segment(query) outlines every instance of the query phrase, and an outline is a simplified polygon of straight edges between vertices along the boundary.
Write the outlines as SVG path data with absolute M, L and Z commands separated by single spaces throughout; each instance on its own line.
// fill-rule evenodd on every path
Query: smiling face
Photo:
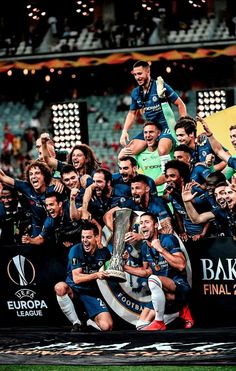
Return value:
M 71 157 L 73 166 L 77 169 L 75 170 L 79 170 L 85 166 L 86 160 L 84 153 L 79 149 L 75 149 L 73 152 Z
M 157 143 L 156 141 L 158 137 L 159 137 L 161 133 L 159 129 L 154 125 L 146 125 L 143 130 L 144 134 L 144 139 L 147 144 L 148 147 L 150 148 L 157 147 Z
M 226 186 L 225 189 L 225 199 L 228 205 L 229 209 L 231 209 L 231 210 L 235 207 L 236 203 L 236 193 L 230 186 Z
M 216 188 L 215 187 L 214 193 L 215 199 L 218 204 L 222 209 L 226 207 L 227 206 L 226 197 L 225 186 L 220 186 Z
M 142 182 L 135 182 L 131 184 L 131 192 L 133 200 L 137 205 L 143 205 L 146 199 L 146 195 L 149 194 L 150 188 L 149 186 Z
M 78 176 L 78 174 L 74 171 L 72 171 L 68 173 L 63 173 L 62 176 L 62 181 L 66 187 L 70 190 L 73 188 L 80 188 L 80 182 Z
M 230 138 L 231 142 L 235 149 L 236 149 L 236 129 L 232 129 L 231 131 L 230 129 Z
M 33 166 L 35 167 L 31 167 L 29 171 L 29 181 L 32 186 L 36 192 L 44 192 L 46 188 L 46 186 L 45 179 L 43 174 L 38 166 Z
M 106 194 L 107 188 L 108 190 L 107 186 L 108 187 L 105 177 L 106 176 L 102 173 L 95 173 L 93 177 L 93 181 L 95 185 L 95 192 L 97 196 L 97 197 L 101 197 L 105 192 Z
M 58 202 L 56 197 L 54 196 L 50 197 L 47 197 L 45 200 L 46 209 L 50 217 L 55 218 L 61 215 L 62 211 L 62 202 Z
M 190 165 L 191 161 L 191 155 L 188 153 L 184 151 L 182 151 L 176 150 L 174 153 L 174 159 L 180 161 L 184 162 L 188 165 Z
M 142 233 L 145 240 L 151 241 L 157 233 L 157 222 L 155 222 L 151 216 L 147 215 L 144 215 L 140 217 L 140 227 L 141 233 Z
M 166 180 L 167 185 L 175 189 L 179 189 L 178 190 L 182 189 L 183 181 L 183 180 L 180 175 L 178 170 L 174 168 L 168 168 L 165 174 Z
M 130 160 L 128 160 L 122 161 L 122 159 L 119 163 L 119 172 L 121 175 L 123 182 L 127 183 L 128 182 L 136 175 L 136 171 L 137 167 L 132 165 Z
M 150 68 L 148 67 L 138 66 L 140 67 L 134 67 L 132 73 L 135 79 L 139 86 L 144 86 L 144 87 L 148 85 L 150 80 Z
M 176 128 L 176 133 L 177 139 L 180 144 L 183 144 L 188 146 L 190 145 L 192 140 L 194 139 L 194 135 L 192 134 L 187 134 L 184 128 L 178 128 L 177 130 Z
M 81 235 L 81 239 L 83 246 L 84 251 L 87 253 L 93 254 L 96 248 L 97 244 L 98 236 L 95 235 L 93 230 L 82 230 Z

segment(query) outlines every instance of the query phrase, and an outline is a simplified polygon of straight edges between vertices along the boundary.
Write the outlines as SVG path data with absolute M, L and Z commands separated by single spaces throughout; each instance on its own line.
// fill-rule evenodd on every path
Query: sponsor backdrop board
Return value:
M 215 238 L 207 238 L 193 244 L 188 249 L 192 266 L 193 280 L 193 291 L 191 308 L 194 316 L 197 320 L 197 324 L 205 326 L 219 326 L 223 325 L 234 326 L 236 322 L 235 314 L 236 300 L 236 243 L 232 238 L 220 237 Z
M 19 326 L 42 326 L 69 325 L 68 321 L 61 312 L 56 300 L 53 288 L 55 283 L 62 279 L 65 273 L 60 261 L 45 248 L 27 245 L 1 246 L 0 255 L 0 327 Z M 231 326 L 235 325 L 236 289 L 236 242 L 229 238 L 206 238 L 187 247 L 192 267 L 193 295 L 192 293 L 191 307 L 197 326 L 217 326 L 226 325 Z M 136 277 L 128 277 L 126 284 L 117 284 L 103 285 L 101 291 L 117 316 L 124 316 L 121 306 L 126 309 L 127 315 L 125 321 L 121 321 L 123 328 L 130 327 L 130 323 L 134 325 L 143 303 L 149 299 L 146 291 L 144 282 L 140 282 L 144 292 L 143 296 L 139 298 L 139 285 Z M 113 297 L 113 303 L 110 301 L 109 297 Z M 104 290 L 109 292 L 104 294 Z M 120 301 L 120 306 L 116 305 Z

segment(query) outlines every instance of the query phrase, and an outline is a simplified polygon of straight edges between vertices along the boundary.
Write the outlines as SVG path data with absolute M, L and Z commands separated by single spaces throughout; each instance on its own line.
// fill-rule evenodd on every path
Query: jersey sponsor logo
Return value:
M 147 107 L 146 106 L 144 110 L 146 111 L 144 112 L 149 111 L 157 111 L 161 109 L 160 105 L 158 103 L 157 105 Z
M 151 166 L 145 166 L 144 169 L 147 170 L 148 169 L 152 169 L 161 168 L 161 166 L 159 165 L 153 165 Z

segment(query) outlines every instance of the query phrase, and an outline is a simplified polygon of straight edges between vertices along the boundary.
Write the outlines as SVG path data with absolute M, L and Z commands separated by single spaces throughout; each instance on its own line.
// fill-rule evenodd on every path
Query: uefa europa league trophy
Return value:
M 107 273 L 109 273 L 109 278 L 121 282 L 126 282 L 126 276 L 123 270 L 123 260 L 122 256 L 124 251 L 125 243 L 125 233 L 129 230 L 130 222 L 130 217 L 133 210 L 126 208 L 115 211 L 115 216 L 113 222 L 113 250 L 112 255 Z

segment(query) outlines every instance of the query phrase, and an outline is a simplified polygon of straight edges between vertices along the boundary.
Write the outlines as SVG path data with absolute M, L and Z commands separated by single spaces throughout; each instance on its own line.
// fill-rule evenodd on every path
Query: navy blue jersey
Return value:
M 109 251 L 105 246 L 101 249 L 96 249 L 94 255 L 86 254 L 84 251 L 82 243 L 74 245 L 71 249 L 68 258 L 67 275 L 66 282 L 72 289 L 76 289 L 80 291 L 91 292 L 98 290 L 96 280 L 79 284 L 75 284 L 73 280 L 72 273 L 73 269 L 82 268 L 82 274 L 89 274 L 93 273 L 98 272 L 101 267 L 109 260 L 111 256 Z
M 36 237 L 41 231 L 42 227 L 47 215 L 46 211 L 45 202 L 45 194 L 54 190 L 54 185 L 46 187 L 46 191 L 41 194 L 37 193 L 30 184 L 26 181 L 15 179 L 15 189 L 23 194 L 27 200 L 32 217 L 32 228 L 31 235 L 32 237 Z
M 165 129 L 169 130 L 168 125 L 164 116 L 159 98 L 157 92 L 156 80 L 151 80 L 150 85 L 147 92 L 144 96 L 143 92 L 142 87 L 137 87 L 132 91 L 131 96 L 132 102 L 131 100 L 130 110 L 136 110 L 143 109 L 144 111 L 143 115 L 144 115 L 146 121 L 157 122 L 161 125 L 163 132 Z M 179 96 L 169 85 L 165 83 L 164 85 L 166 89 L 166 96 L 173 104 Z
M 114 187 L 112 192 L 112 196 L 108 197 L 104 195 L 101 197 L 97 197 L 94 193 L 90 201 L 88 206 L 88 210 L 94 218 L 98 221 L 100 225 L 104 226 L 103 218 L 104 214 L 109 210 L 117 206 L 121 207 L 125 207 L 126 202 L 128 198 L 124 196 L 124 191 L 122 187 Z
M 57 166 L 56 170 L 60 172 L 61 172 L 62 168 L 69 163 L 59 160 L 57 160 Z
M 190 179 L 195 181 L 200 184 L 204 184 L 208 175 L 211 174 L 210 168 L 202 164 L 198 164 L 194 166 L 190 174 Z
M 215 220 L 214 220 L 217 230 L 217 234 L 220 235 L 227 237 L 231 237 L 235 235 L 235 221 L 234 214 L 230 212 L 231 211 L 227 208 L 223 209 L 218 206 L 219 205 L 212 207 L 211 211 L 215 216 Z
M 214 154 L 215 157 L 214 164 L 217 164 L 221 162 L 222 160 L 215 154 L 207 137 L 204 133 L 203 133 L 198 136 L 197 141 L 195 145 L 195 151 L 193 151 L 193 161 L 194 163 L 199 162 L 205 162 L 207 154 Z M 222 148 L 226 151 L 228 150 L 224 147 Z
M 121 193 L 122 192 L 124 197 L 131 197 L 131 181 L 127 182 L 124 182 L 120 173 L 118 172 L 112 174 L 113 184 L 115 192 L 115 193 L 119 192 Z M 157 195 L 156 185 L 155 184 L 154 180 L 150 177 L 145 175 L 148 183 L 149 188 L 150 186 L 150 191 L 152 195 Z
M 44 239 L 49 241 L 53 243 L 56 243 L 56 229 L 58 229 L 60 228 L 60 224 L 61 218 L 53 218 L 49 216 L 47 216 L 47 217 L 45 220 L 41 231 L 40 234 Z
M 169 265 L 165 258 L 155 249 L 153 247 L 149 247 L 146 241 L 143 241 L 141 248 L 141 253 L 143 262 L 147 262 L 151 268 L 153 274 L 159 276 L 164 276 L 173 279 L 181 278 L 186 277 L 186 282 L 187 280 L 186 272 L 181 272 L 175 268 Z M 167 234 L 160 234 L 158 237 L 160 241 L 162 247 L 170 253 L 173 254 L 181 252 L 179 242 L 176 236 Z
M 45 220 L 43 225 L 42 230 L 40 233 L 41 236 L 46 239 L 53 240 L 55 239 L 54 236 L 56 229 L 60 228 L 63 225 L 67 225 L 71 222 L 70 215 L 70 205 L 69 201 L 65 202 L 64 203 L 63 208 L 63 212 L 62 216 L 59 216 L 55 218 L 50 217 L 52 216 L 47 216 Z
M 220 235 L 228 237 L 233 235 L 234 231 L 234 219 L 232 218 L 232 214 L 228 208 L 222 209 L 216 201 L 213 196 L 209 195 L 208 190 L 198 197 L 194 197 L 194 206 L 198 211 L 205 212 L 210 211 L 214 214 L 215 218 L 211 222 L 211 234 L 220 236 Z
M 29 225 L 30 221 L 30 217 L 22 208 L 17 206 L 13 209 L 5 208 L 2 202 L 0 202 L 0 240 L 2 244 L 21 243 L 21 239 L 22 235 L 26 233 L 26 230 Z
M 172 204 L 175 211 L 177 213 L 182 217 L 182 221 L 186 232 L 189 236 L 193 236 L 197 234 L 201 234 L 203 230 L 204 226 L 204 224 L 195 224 L 191 222 L 191 220 L 188 215 L 184 206 L 184 204 L 180 195 L 178 196 L 180 197 L 175 197 L 175 195 L 170 194 L 169 196 L 168 194 L 168 199 Z
M 81 187 L 79 190 L 79 192 L 75 199 L 75 205 L 77 209 L 81 207 L 82 207 L 84 192 L 85 194 L 85 189 Z M 66 198 L 65 202 L 64 202 L 66 206 L 67 204 L 70 205 L 70 195 L 68 195 L 68 198 Z
M 92 217 L 96 219 L 100 225 L 104 225 L 103 218 L 104 214 L 110 209 L 110 199 L 107 197 L 99 197 L 93 196 L 93 198 L 89 201 L 88 210 L 91 213 Z
M 228 166 L 229 166 L 236 170 L 236 158 L 232 156 L 228 159 Z
M 2 202 L 0 202 L 0 221 L 5 220 L 5 217 L 6 215 L 4 206 Z

